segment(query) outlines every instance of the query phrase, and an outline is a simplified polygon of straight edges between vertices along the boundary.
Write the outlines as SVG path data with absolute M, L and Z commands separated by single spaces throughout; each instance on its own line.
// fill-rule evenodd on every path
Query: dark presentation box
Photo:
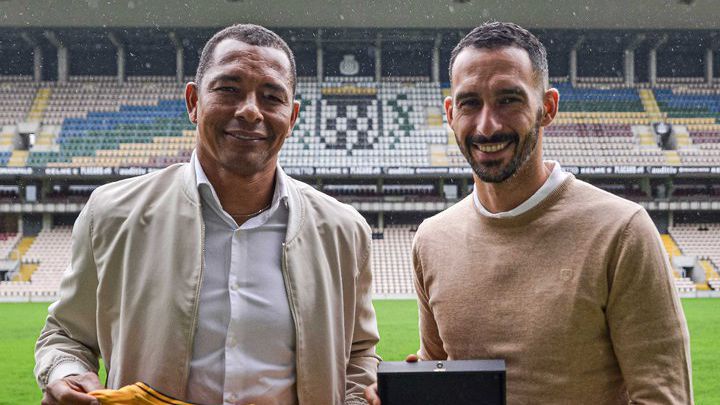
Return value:
M 505 393 L 506 369 L 504 360 L 456 360 L 452 361 L 422 361 L 414 363 L 402 362 L 381 362 L 378 369 L 378 391 L 383 405 L 505 405 Z

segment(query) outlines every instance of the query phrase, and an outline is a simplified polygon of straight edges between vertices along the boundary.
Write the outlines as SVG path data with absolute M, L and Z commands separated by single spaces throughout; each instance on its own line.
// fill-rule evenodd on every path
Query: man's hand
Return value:
M 99 405 L 97 399 L 86 393 L 96 390 L 104 388 L 100 382 L 97 374 L 90 372 L 78 375 L 71 375 L 55 381 L 47 386 L 41 405 L 62 405 L 66 404 L 79 405 Z
M 365 389 L 364 395 L 366 400 L 368 401 L 369 405 L 382 405 L 379 397 L 377 383 L 373 383 Z M 413 363 L 419 360 L 417 354 L 409 354 L 404 361 Z
M 364 392 L 365 399 L 366 399 L 369 405 L 381 405 L 377 388 L 377 383 L 373 383 L 367 387 L 366 388 Z

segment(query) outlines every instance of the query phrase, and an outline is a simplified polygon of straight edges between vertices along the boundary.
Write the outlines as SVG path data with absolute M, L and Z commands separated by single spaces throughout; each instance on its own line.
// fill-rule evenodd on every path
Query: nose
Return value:
M 478 115 L 476 126 L 477 133 L 488 137 L 493 135 L 501 131 L 502 127 L 502 123 L 500 121 L 496 111 L 490 106 L 486 104 L 481 110 Z
M 246 122 L 250 124 L 255 124 L 260 122 L 263 120 L 263 116 L 258 106 L 255 95 L 253 92 L 247 94 L 244 98 L 239 101 L 235 111 L 235 117 Z

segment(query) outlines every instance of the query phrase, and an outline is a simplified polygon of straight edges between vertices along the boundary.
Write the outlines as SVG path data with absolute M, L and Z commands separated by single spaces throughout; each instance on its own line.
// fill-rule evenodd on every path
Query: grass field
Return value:
M 3 382 L 0 386 L 0 404 L 22 405 L 40 403 L 40 393 L 34 381 L 33 372 L 34 361 L 33 356 L 34 343 L 46 316 L 47 304 L 6 304 L 0 304 L 0 374 Z M 700 405 L 711 404 L 720 404 L 720 369 L 720 299 L 685 299 L 683 303 L 690 330 L 693 367 L 693 380 L 696 403 Z M 386 360 L 403 360 L 406 354 L 415 352 L 418 346 L 417 327 L 417 307 L 413 300 L 380 300 L 375 303 L 382 340 L 378 348 L 380 355 Z

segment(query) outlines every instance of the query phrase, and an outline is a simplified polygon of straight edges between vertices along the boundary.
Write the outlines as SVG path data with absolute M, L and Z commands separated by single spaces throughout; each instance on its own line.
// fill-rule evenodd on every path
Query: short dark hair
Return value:
M 253 24 L 237 24 L 225 28 L 212 36 L 205 45 L 201 53 L 200 59 L 195 78 L 196 82 L 199 86 L 206 71 L 210 66 L 212 55 L 217 45 L 222 41 L 226 39 L 234 39 L 252 46 L 269 47 L 281 50 L 285 53 L 290 63 L 290 82 L 293 96 L 296 90 L 296 68 L 295 59 L 293 53 L 285 41 L 276 33 L 264 27 Z
M 503 47 L 515 46 L 526 50 L 529 56 L 536 78 L 541 79 L 543 88 L 548 84 L 548 67 L 546 50 L 544 46 L 537 37 L 525 29 L 513 23 L 499 22 L 487 22 L 475 28 L 460 41 L 451 52 L 451 57 L 449 67 L 449 76 L 452 81 L 452 71 L 455 60 L 459 53 L 464 49 L 468 47 L 472 47 L 478 49 L 495 49 Z

